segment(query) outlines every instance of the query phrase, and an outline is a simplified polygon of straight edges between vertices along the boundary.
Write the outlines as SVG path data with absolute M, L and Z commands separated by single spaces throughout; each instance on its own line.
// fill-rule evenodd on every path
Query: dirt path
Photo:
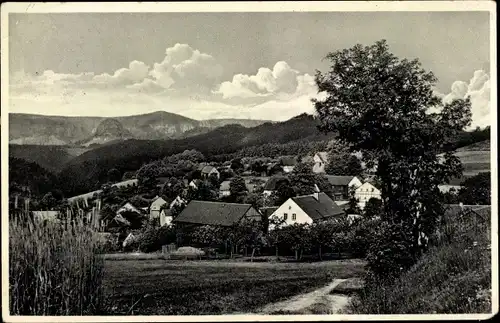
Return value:
M 337 314 L 342 308 L 346 306 L 349 300 L 349 296 L 343 295 L 336 295 L 330 294 L 335 287 L 344 282 L 348 279 L 336 279 L 326 286 L 308 293 L 295 296 L 287 300 L 275 303 L 268 304 L 256 312 L 260 314 Z

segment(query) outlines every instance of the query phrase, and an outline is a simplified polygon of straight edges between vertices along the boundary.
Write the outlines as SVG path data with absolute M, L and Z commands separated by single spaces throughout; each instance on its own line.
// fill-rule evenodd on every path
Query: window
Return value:
M 288 218 L 288 214 L 286 213 L 284 213 L 283 219 L 286 221 Z
M 292 220 L 295 221 L 296 219 L 296 214 L 292 214 Z
M 289 211 L 291 208 L 291 206 L 289 206 Z
M 371 192 L 374 192 L 374 188 L 373 189 L 372 187 Z

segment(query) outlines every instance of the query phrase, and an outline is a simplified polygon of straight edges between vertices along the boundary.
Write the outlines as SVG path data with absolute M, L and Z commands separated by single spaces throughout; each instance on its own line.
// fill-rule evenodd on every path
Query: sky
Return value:
M 180 114 L 195 119 L 222 118 L 244 118 L 274 120 L 285 120 L 304 112 L 313 113 L 311 98 L 322 98 L 314 83 L 315 70 L 328 71 L 328 62 L 323 58 L 330 52 L 351 47 L 358 43 L 368 46 L 381 39 L 386 39 L 392 52 L 401 58 L 418 58 L 425 69 L 432 71 L 438 79 L 435 92 L 446 101 L 471 96 L 474 126 L 489 124 L 490 87 L 489 82 L 490 51 L 489 44 L 489 12 L 312 12 L 234 13 L 105 13 L 9 14 L 9 111 L 35 114 L 113 116 L 140 114 L 161 110 Z

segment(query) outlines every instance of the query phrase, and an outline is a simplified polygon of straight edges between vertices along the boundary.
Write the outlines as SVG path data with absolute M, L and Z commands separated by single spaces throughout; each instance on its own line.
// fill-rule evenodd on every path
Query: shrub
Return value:
M 431 237 L 431 247 L 418 261 L 415 265 L 396 279 L 380 279 L 375 283 L 368 284 L 358 297 L 354 298 L 347 310 L 351 314 L 418 314 L 441 313 L 445 314 L 474 313 L 491 313 L 491 266 L 490 233 L 489 223 L 478 223 L 470 214 L 462 219 L 456 218 L 439 227 L 440 231 Z
M 96 234 L 80 220 L 65 225 L 51 222 L 43 224 L 30 220 L 18 220 L 12 219 L 9 225 L 9 259 L 10 315 L 94 315 L 99 313 L 102 300 L 102 292 L 101 288 L 103 269 L 103 260 L 97 255 L 99 246 Z

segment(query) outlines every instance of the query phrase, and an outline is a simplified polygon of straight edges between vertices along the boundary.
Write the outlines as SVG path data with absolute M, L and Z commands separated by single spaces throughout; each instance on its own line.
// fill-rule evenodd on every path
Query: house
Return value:
M 173 218 L 172 212 L 171 209 L 162 209 L 159 214 L 160 226 L 167 226 L 171 225 Z
M 289 225 L 297 223 L 301 224 L 306 223 L 310 224 L 314 222 L 321 221 L 344 215 L 345 213 L 327 194 L 323 193 L 313 193 L 315 194 L 294 197 L 287 200 L 273 212 L 272 216 L 284 220 L 285 224 Z
M 315 154 L 313 158 L 314 165 L 313 166 L 313 172 L 316 173 L 324 173 L 325 171 L 325 167 L 328 162 L 328 153 L 326 152 L 319 152 Z
M 283 172 L 288 173 L 292 172 L 297 163 L 297 161 L 295 158 L 291 157 L 284 157 L 282 158 L 281 159 L 281 167 L 282 165 Z
M 218 170 L 213 166 L 201 164 L 200 165 L 198 168 L 199 172 L 200 171 L 202 179 L 203 178 L 207 178 L 212 175 L 214 175 L 218 177 L 216 178 L 220 178 L 220 174 Z
M 230 181 L 228 180 L 222 182 L 219 188 L 219 195 L 220 197 L 229 196 L 230 194 Z
M 53 222 L 58 221 L 58 217 L 59 213 L 58 211 L 32 211 L 33 219 L 36 221 L 46 221 Z
M 167 204 L 167 202 L 161 197 L 156 197 L 151 204 L 149 208 L 149 213 L 150 219 L 154 219 L 159 218 L 160 214 L 160 211 L 163 206 Z
M 332 188 L 333 195 L 334 195 L 336 200 L 347 200 L 349 197 L 349 188 L 354 188 L 355 189 L 363 184 L 356 176 L 345 176 L 329 175 L 325 175 Z
M 289 181 L 286 177 L 279 175 L 277 175 L 272 177 L 265 183 L 264 188 L 263 195 L 267 197 L 268 197 L 274 192 L 278 189 L 279 185 L 283 183 L 288 183 L 289 185 Z
M 365 183 L 358 187 L 355 191 L 355 198 L 359 201 L 358 204 L 361 209 L 363 209 L 367 201 L 368 201 L 372 198 L 381 199 L 381 191 L 375 187 L 375 186 L 368 182 L 365 182 Z
M 198 179 L 195 179 L 190 182 L 189 183 L 189 187 L 193 188 L 194 189 L 198 189 L 199 186 L 202 181 Z
M 261 221 L 261 214 L 250 204 L 225 203 L 221 202 L 215 202 L 192 200 L 172 222 L 177 224 L 198 226 L 199 225 L 223 226 L 228 227 L 233 225 L 245 219 Z

